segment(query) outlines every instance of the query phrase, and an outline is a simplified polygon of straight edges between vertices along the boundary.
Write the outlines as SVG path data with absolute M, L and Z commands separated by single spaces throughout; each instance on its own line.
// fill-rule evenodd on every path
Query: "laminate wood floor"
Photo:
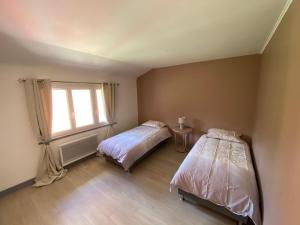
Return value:
M 175 152 L 175 146 L 171 143 L 166 143 L 150 156 L 135 167 L 130 174 L 126 173 L 118 167 L 106 161 L 100 157 L 93 158 L 82 162 L 71 168 L 65 178 L 48 186 L 40 188 L 27 187 L 16 192 L 0 198 L 0 225 L 126 225 L 164 225 L 168 224 L 173 225 L 230 225 L 235 224 L 235 222 L 209 210 L 180 200 L 175 192 L 170 193 L 169 188 L 169 183 L 186 154 Z

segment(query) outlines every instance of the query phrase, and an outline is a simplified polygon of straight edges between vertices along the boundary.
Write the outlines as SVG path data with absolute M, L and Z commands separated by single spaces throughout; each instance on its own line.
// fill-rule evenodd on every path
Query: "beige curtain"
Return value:
M 63 169 L 61 165 L 56 159 L 50 146 L 52 125 L 52 96 L 51 81 L 47 80 L 27 79 L 25 82 L 25 89 L 26 97 L 31 123 L 36 135 L 38 142 L 42 143 L 42 151 L 41 158 L 34 186 L 38 187 L 50 184 L 56 180 L 62 178 L 66 174 L 66 170 Z
M 107 138 L 112 136 L 114 132 L 113 128 L 113 124 L 115 121 L 115 112 L 116 96 L 116 92 L 117 84 L 115 83 L 103 83 L 102 85 L 103 97 L 105 108 L 106 115 L 108 122 L 110 125 L 107 131 L 107 135 L 106 136 Z

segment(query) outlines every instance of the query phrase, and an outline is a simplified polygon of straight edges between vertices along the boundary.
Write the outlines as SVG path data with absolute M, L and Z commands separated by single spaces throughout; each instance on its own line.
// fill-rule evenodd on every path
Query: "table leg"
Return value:
M 175 132 L 174 134 L 174 139 L 175 145 L 177 148 L 177 137 Z
M 187 150 L 187 134 L 184 134 L 184 146 L 186 152 Z
M 187 134 L 186 141 L 186 146 L 188 152 L 189 150 L 189 138 L 190 138 L 189 134 Z

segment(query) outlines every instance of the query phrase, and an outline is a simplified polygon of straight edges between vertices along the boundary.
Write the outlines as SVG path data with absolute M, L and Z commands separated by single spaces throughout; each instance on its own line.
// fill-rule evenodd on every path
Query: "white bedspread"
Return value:
M 129 169 L 133 164 L 137 160 L 154 147 L 161 142 L 166 139 L 172 136 L 166 127 L 160 128 L 155 128 L 147 126 L 140 126 L 135 128 L 134 128 L 107 139 L 101 142 L 98 147 L 98 151 L 102 154 L 109 156 L 121 163 L 125 170 Z
M 204 134 L 197 142 L 185 159 L 176 173 L 171 182 L 171 191 L 175 188 L 179 188 L 184 191 L 192 194 L 203 199 L 208 200 L 218 205 L 225 207 L 235 214 L 251 218 L 256 225 L 261 225 L 257 184 L 248 145 L 245 142 L 239 143 L 211 138 L 207 138 Z

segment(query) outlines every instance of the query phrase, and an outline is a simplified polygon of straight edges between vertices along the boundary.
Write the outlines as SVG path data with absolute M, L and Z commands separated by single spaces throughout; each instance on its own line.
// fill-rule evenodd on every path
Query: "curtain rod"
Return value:
M 109 82 L 87 82 L 71 81 L 65 81 L 51 80 L 51 82 L 56 83 L 70 83 L 85 84 L 109 84 Z M 21 78 L 17 80 L 20 82 L 24 82 L 27 80 L 23 78 Z M 119 85 L 119 83 L 115 83 L 118 85 Z M 40 80 L 44 80 L 42 79 L 37 79 Z

